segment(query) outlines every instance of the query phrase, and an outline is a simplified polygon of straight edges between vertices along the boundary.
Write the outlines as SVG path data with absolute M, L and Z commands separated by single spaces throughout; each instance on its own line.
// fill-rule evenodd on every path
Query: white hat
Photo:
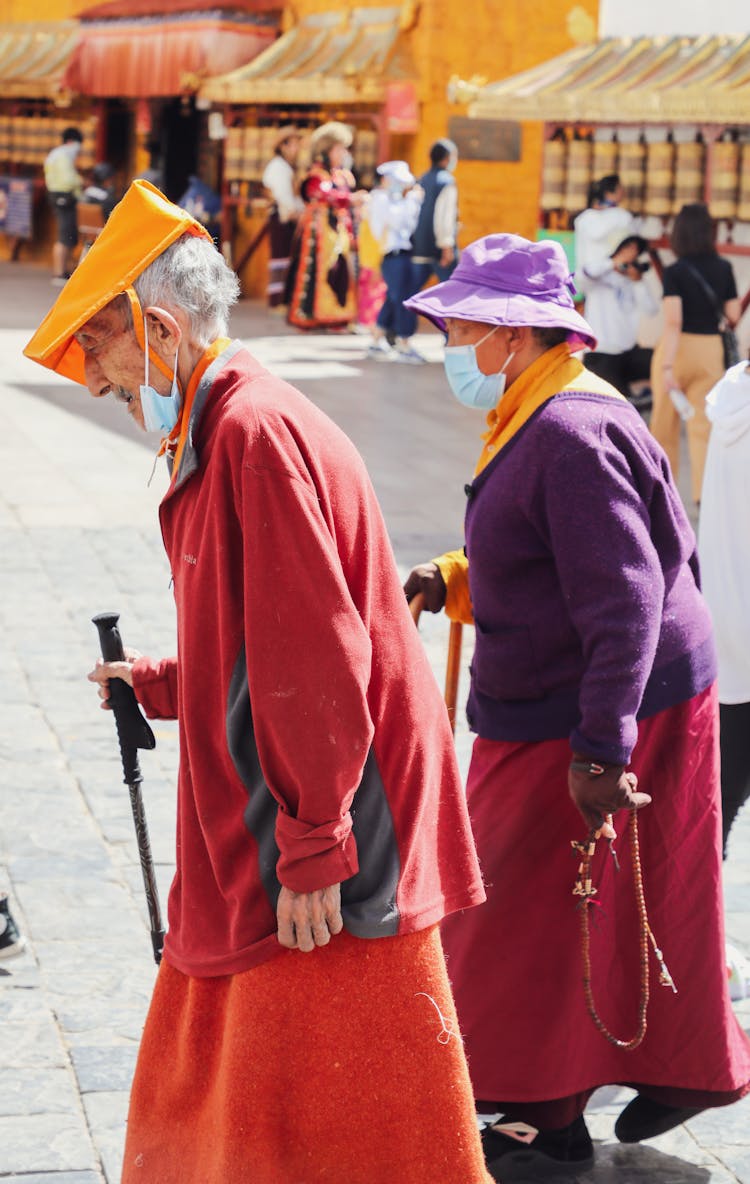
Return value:
M 407 163 L 402 160 L 391 160 L 383 163 L 377 167 L 376 171 L 380 176 L 395 180 L 402 184 L 405 188 L 415 183 L 415 177 L 411 172 Z

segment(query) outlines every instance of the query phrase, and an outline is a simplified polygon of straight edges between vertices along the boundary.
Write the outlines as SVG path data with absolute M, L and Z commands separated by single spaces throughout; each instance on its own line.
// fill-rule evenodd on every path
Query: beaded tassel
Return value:
M 578 905 L 581 922 L 581 941 L 584 991 L 588 1010 L 594 1024 L 610 1043 L 625 1050 L 632 1050 L 639 1046 L 645 1035 L 647 1027 L 647 1011 L 650 991 L 649 976 L 649 941 L 660 968 L 659 983 L 677 993 L 677 989 L 648 923 L 641 868 L 636 810 L 632 810 L 630 821 L 631 853 L 636 901 L 639 920 L 640 974 L 640 992 L 637 1029 L 633 1037 L 625 1041 L 613 1035 L 599 1016 L 594 1000 L 591 971 L 589 916 L 590 907 L 597 903 L 593 898 L 598 890 L 593 884 L 591 867 L 600 831 L 592 829 L 584 842 L 571 841 L 571 848 L 582 856 L 572 893 L 581 898 Z M 618 870 L 619 866 L 614 848 L 610 840 L 610 850 Z

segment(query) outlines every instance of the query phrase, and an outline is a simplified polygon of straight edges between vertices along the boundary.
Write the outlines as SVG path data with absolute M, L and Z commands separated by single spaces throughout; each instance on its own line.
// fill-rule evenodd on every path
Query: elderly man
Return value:
M 159 518 L 174 577 L 179 653 L 159 661 L 134 656 L 91 672 L 105 701 L 113 676 L 129 681 L 149 717 L 178 717 L 180 729 L 176 874 L 169 898 L 169 929 L 133 1084 L 123 1174 L 124 1184 L 289 1184 L 324 1179 L 332 1184 L 477 1184 L 486 1180 L 466 1069 L 436 927 L 444 915 L 481 901 L 483 893 L 443 708 L 402 595 L 379 509 L 359 456 L 344 435 L 297 391 L 267 373 L 240 344 L 224 336 L 238 284 L 200 225 L 146 182 L 135 182 L 25 351 L 31 358 L 85 384 L 96 398 L 112 392 L 141 426 L 161 431 L 172 475 Z
M 632 1084 L 639 1092 L 616 1119 L 615 1134 L 626 1143 L 663 1133 L 701 1110 L 734 1102 L 750 1088 L 750 1046 L 732 1014 L 725 978 L 714 648 L 709 614 L 700 593 L 695 540 L 665 458 L 637 412 L 615 388 L 585 369 L 574 353 L 597 341 L 574 307 L 565 255 L 559 245 L 494 234 L 469 245 L 451 279 L 411 299 L 410 305 L 448 333 L 445 364 L 448 383 L 459 401 L 488 411 L 484 448 L 467 494 L 466 547 L 412 572 L 406 594 L 425 593 L 430 608 L 476 624 L 468 714 L 476 739 L 466 791 L 488 892 L 488 902 L 459 920 L 447 918 L 443 933 L 491 1170 L 502 1179 L 514 1159 L 584 1171 L 594 1152 L 582 1113 L 593 1090 L 603 1084 Z M 660 943 L 679 994 L 655 985 L 648 997 L 651 936 Z M 620 835 L 620 873 L 598 837 L 616 839 L 611 814 Z M 592 848 L 592 870 L 575 873 Z M 669 985 L 666 969 L 655 959 L 654 970 Z

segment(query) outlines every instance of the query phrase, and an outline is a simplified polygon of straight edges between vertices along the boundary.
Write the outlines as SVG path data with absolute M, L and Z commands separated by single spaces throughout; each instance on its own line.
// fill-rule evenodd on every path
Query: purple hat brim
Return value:
M 597 340 L 590 326 L 574 308 L 559 304 L 551 300 L 524 295 L 500 293 L 494 289 L 452 278 L 419 293 L 404 302 L 406 307 L 431 320 L 441 331 L 446 332 L 446 318 L 452 318 L 495 325 L 526 326 L 541 328 L 560 328 L 568 330 L 570 344 L 573 349 L 596 348 Z

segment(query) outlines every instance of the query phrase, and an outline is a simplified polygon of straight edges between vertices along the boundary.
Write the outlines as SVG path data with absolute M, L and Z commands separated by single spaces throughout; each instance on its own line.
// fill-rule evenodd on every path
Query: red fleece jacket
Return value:
M 190 436 L 195 448 L 186 450 L 159 513 L 172 569 L 178 621 L 178 659 L 140 660 L 133 669 L 136 694 L 150 717 L 179 717 L 180 729 L 176 875 L 170 894 L 165 957 L 184 974 L 213 975 L 240 972 L 280 952 L 275 935 L 275 903 L 281 885 L 304 892 L 341 881 L 345 926 L 358 937 L 376 937 L 412 932 L 485 899 L 444 706 L 406 605 L 382 517 L 361 458 L 344 434 L 296 390 L 267 372 L 236 342 L 209 367 L 195 397 Z

